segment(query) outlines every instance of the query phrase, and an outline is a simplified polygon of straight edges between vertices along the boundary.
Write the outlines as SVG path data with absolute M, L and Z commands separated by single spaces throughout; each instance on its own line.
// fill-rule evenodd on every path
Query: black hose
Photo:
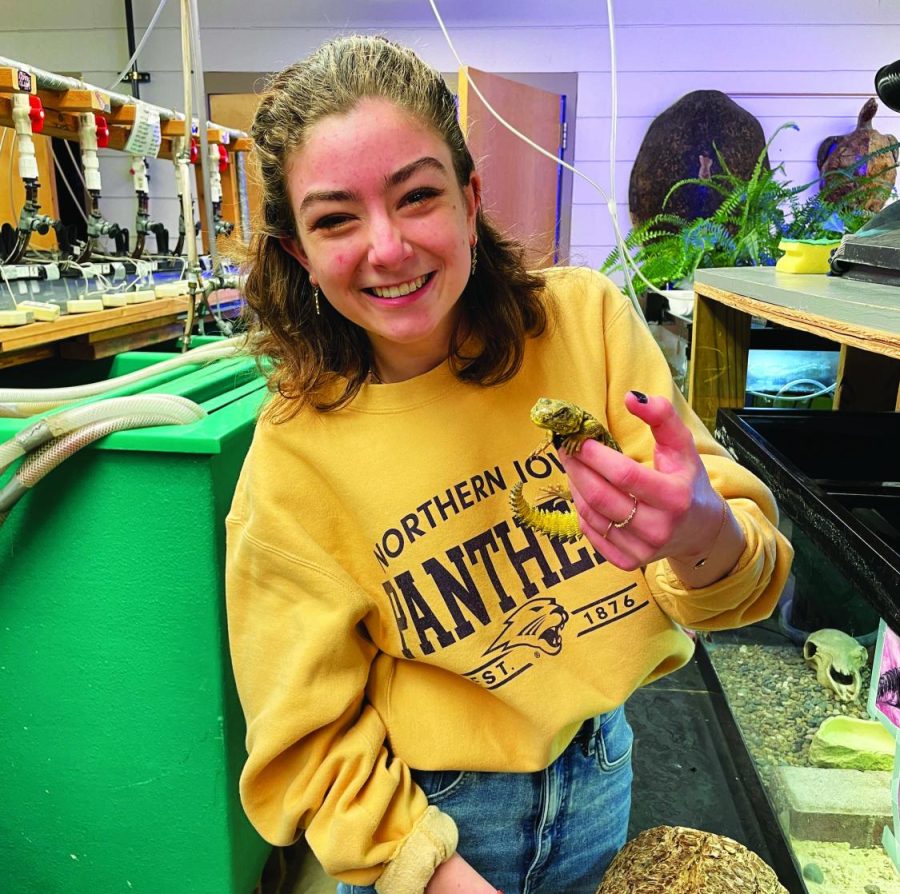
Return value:
M 79 255 L 76 259 L 75 263 L 80 265 L 87 263 L 90 258 L 95 247 L 96 241 L 93 237 L 88 237 L 84 247 Z
M 137 259 L 141 258 L 144 249 L 145 241 L 145 235 L 141 233 L 136 236 L 136 244 L 131 256 L 132 258 Z
M 31 236 L 31 231 L 16 230 L 18 234 L 16 244 L 9 256 L 4 261 L 5 264 L 14 264 L 18 262 L 21 257 L 26 253 Z

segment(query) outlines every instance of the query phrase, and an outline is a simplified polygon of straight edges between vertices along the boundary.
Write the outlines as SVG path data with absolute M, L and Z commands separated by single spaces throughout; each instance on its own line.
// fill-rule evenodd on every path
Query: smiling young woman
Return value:
M 286 418 L 308 405 L 327 411 L 349 403 L 364 384 L 403 378 L 448 359 L 461 380 L 490 386 L 507 380 L 520 368 L 526 338 L 539 335 L 548 326 L 548 308 L 541 298 L 544 278 L 523 268 L 521 246 L 502 237 L 484 216 L 480 206 L 480 182 L 458 123 L 455 100 L 441 78 L 411 51 L 380 38 L 341 38 L 275 76 L 261 100 L 252 129 L 263 189 L 263 224 L 252 244 L 245 296 L 254 318 L 260 354 L 275 362 L 270 387 L 291 400 L 273 404 L 268 411 L 276 418 Z M 422 275 L 429 279 L 414 291 L 428 292 L 426 302 L 410 301 L 406 310 L 391 293 L 404 291 Z M 403 310 L 390 325 L 388 310 Z
M 401 382 L 434 368 L 446 359 L 459 314 L 458 302 L 471 275 L 472 253 L 476 243 L 476 216 L 480 186 L 475 172 L 463 187 L 457 183 L 448 146 L 432 129 L 386 99 L 365 99 L 345 114 L 326 117 L 312 128 L 304 144 L 288 161 L 287 188 L 294 210 L 297 236 L 285 239 L 282 246 L 305 267 L 311 283 L 342 317 L 364 329 L 373 347 L 374 372 L 381 382 Z
M 272 78 L 251 129 L 262 174 L 263 223 L 254 237 L 245 289 L 258 351 L 273 394 L 260 419 L 229 511 L 226 580 L 228 621 L 235 676 L 248 727 L 241 802 L 261 836 L 283 846 L 303 836 L 344 894 L 592 894 L 626 834 L 630 807 L 632 733 L 623 706 L 632 691 L 687 662 L 694 646 L 681 627 L 713 629 L 755 622 L 772 612 L 789 569 L 790 547 L 777 531 L 774 498 L 758 480 L 735 463 L 686 406 L 652 337 L 621 293 L 604 276 L 578 268 L 526 271 L 521 247 L 496 232 L 481 210 L 481 183 L 457 122 L 455 101 L 438 74 L 409 50 L 377 37 L 338 38 Z M 518 484 L 565 470 L 585 546 L 544 539 L 517 522 L 507 498 Z M 589 440 L 579 451 L 533 454 L 537 433 L 528 412 L 541 395 L 584 407 L 623 451 Z

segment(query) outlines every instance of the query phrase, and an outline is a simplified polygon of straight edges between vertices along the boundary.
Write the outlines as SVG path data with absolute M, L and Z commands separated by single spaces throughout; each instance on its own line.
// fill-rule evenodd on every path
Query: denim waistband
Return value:
M 586 719 L 574 735 L 569 747 L 579 747 L 582 751 L 586 753 L 590 747 L 591 741 L 601 726 L 605 719 L 609 716 L 610 712 Z

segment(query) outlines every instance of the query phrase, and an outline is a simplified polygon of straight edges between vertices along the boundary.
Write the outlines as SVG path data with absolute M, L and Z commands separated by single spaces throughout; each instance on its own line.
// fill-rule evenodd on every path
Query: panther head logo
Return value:
M 530 600 L 519 607 L 507 618 L 502 632 L 486 651 L 485 655 L 498 650 L 506 651 L 519 646 L 536 648 L 547 654 L 556 655 L 561 651 L 562 643 L 561 632 L 569 617 L 568 613 L 553 599 L 546 597 L 539 597 Z

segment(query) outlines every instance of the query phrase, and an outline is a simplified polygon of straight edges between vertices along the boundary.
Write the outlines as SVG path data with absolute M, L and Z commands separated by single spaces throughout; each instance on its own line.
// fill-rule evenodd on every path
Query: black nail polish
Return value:
M 641 392 L 636 390 L 632 390 L 631 393 L 640 402 L 638 403 L 644 404 L 648 403 L 648 398 L 645 394 Z

